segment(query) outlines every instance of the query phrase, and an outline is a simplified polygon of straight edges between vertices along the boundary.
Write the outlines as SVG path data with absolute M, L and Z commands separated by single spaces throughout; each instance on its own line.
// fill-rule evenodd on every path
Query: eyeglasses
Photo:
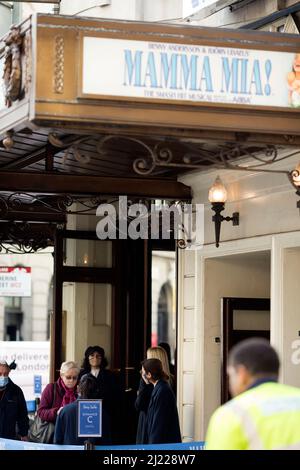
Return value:
M 78 376 L 66 376 L 64 377 L 68 380 L 77 380 L 78 378 Z

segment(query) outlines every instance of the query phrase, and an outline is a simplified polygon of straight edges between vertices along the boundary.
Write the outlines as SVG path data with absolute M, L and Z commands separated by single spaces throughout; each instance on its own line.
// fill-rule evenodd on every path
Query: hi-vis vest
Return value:
M 206 439 L 206 450 L 232 450 L 236 449 L 245 450 L 300 449 L 300 389 L 272 382 L 266 382 L 243 393 L 216 410 L 210 421 Z

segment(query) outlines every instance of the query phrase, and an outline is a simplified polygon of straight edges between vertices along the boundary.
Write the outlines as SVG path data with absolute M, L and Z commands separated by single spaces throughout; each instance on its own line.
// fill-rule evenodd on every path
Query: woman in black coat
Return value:
M 118 421 L 120 417 L 120 413 L 121 393 L 119 385 L 115 376 L 110 370 L 106 369 L 108 362 L 105 356 L 105 352 L 103 348 L 97 345 L 95 346 L 89 346 L 86 350 L 79 378 L 86 374 L 91 374 L 96 378 L 99 392 L 97 398 L 103 399 L 103 409 L 109 418 L 113 443 L 117 444 L 118 437 L 117 433 L 118 425 Z
M 139 412 L 138 419 L 138 423 L 136 437 L 136 444 L 142 444 L 146 442 L 146 419 L 148 407 L 150 402 L 151 396 L 153 389 L 153 385 L 144 381 L 142 378 L 140 381 L 138 393 L 135 403 L 135 409 Z
M 142 362 L 142 376 L 145 382 L 151 383 L 154 387 L 148 408 L 146 419 L 146 439 L 144 443 L 152 444 L 173 443 L 181 442 L 181 437 L 178 413 L 174 394 L 170 386 L 166 381 L 166 377 L 163 371 L 161 361 L 157 359 L 148 359 Z
M 152 393 L 153 389 L 153 384 L 147 383 L 141 378 L 138 392 L 137 397 L 135 403 L 135 409 L 139 412 L 138 421 L 137 431 L 136 436 L 136 443 L 141 444 L 145 443 L 146 437 L 146 416 Z M 175 394 L 174 385 L 174 376 L 171 375 L 169 367 L 168 357 L 166 352 L 163 348 L 158 346 L 148 348 L 147 353 L 147 359 L 151 359 L 153 358 L 158 359 L 161 361 L 164 374 L 165 374 L 166 380 L 172 389 Z

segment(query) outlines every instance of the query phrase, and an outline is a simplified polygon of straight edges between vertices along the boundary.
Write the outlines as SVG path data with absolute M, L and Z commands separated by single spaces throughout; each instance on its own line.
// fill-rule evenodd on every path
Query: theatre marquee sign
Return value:
M 300 111 L 300 36 L 252 31 L 245 31 L 140 22 L 107 20 L 94 18 L 72 17 L 38 14 L 12 29 L 0 42 L 0 64 L 2 69 L 4 96 L 0 101 L 0 136 L 17 129 L 38 127 L 75 133 L 79 130 L 90 133 L 111 133 L 129 135 L 146 135 L 205 138 L 226 141 L 236 139 L 236 132 L 243 139 L 259 134 L 259 141 L 266 142 L 260 136 L 268 134 L 267 142 L 292 142 L 290 135 L 300 137 L 299 115 Z
M 254 105 L 259 106 L 300 107 L 300 91 L 299 80 L 296 80 L 296 70 L 300 70 L 300 54 L 259 50 L 172 43 L 136 41 L 90 37 L 83 37 L 83 61 L 82 94 L 86 96 L 91 95 L 128 97 L 133 98 L 181 101 Z

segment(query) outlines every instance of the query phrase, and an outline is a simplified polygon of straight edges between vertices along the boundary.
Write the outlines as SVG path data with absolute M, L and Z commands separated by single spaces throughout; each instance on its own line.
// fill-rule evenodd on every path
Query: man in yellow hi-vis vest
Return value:
M 212 416 L 209 423 L 206 440 L 206 450 L 251 450 L 300 449 L 300 389 L 277 383 L 280 363 L 278 356 L 267 340 L 260 338 L 251 338 L 237 344 L 230 352 L 228 370 L 230 391 L 234 398 L 216 410 Z

